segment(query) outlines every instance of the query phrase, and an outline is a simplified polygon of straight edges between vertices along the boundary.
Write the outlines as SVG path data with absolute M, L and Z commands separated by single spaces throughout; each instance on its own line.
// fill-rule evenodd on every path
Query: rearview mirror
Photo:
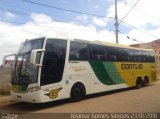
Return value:
M 42 66 L 41 62 L 40 61 L 42 52 L 46 51 L 44 50 L 46 49 L 35 49 L 37 50 L 32 50 L 30 59 L 30 63 L 34 65 L 41 66 Z
M 14 59 L 16 54 L 9 54 L 11 55 L 7 55 L 3 57 L 3 59 L 2 66 L 5 67 L 13 67 L 14 65 Z M 8 60 L 6 59 L 9 58 Z

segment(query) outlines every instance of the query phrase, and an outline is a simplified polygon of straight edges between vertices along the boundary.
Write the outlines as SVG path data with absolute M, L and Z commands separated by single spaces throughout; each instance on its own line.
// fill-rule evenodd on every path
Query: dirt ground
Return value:
M 149 86 L 141 88 L 142 89 L 136 89 L 132 88 L 115 91 L 108 92 L 99 94 L 90 95 L 88 96 L 83 100 L 79 102 L 72 102 L 68 99 L 49 103 L 41 104 L 34 104 L 18 102 L 19 103 L 12 103 L 10 96 L 6 96 L 2 98 L 2 96 L 0 96 L 0 112 L 24 113 L 80 113 L 78 112 L 87 113 L 95 113 L 93 112 L 105 113 L 112 112 L 121 113 L 126 112 L 124 113 L 133 112 L 160 112 L 160 81 L 158 81 L 158 82 Z
M 16 102 L 10 97 L 12 96 L 7 95 L 3 96 L 5 95 L 0 95 L 0 107 L 5 106 L 12 104 L 12 102 Z

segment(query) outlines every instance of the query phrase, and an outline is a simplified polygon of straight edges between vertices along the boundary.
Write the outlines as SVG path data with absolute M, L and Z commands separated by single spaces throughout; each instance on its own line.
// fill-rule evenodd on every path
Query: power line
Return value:
M 159 38 L 160 37 L 155 36 L 148 33 L 140 29 L 133 26 L 121 20 L 119 20 L 125 24 L 141 32 L 151 36 L 155 38 Z M 4 9 L 4 8 L 1 8 L 0 10 L 2 10 L 2 11 L 6 11 L 6 10 L 10 12 L 12 12 L 17 14 L 21 14 L 21 15 L 30 16 L 28 13 L 25 13 L 25 12 L 20 12 L 15 10 L 11 10 L 11 9 Z M 80 29 L 60 28 L 60 29 L 80 30 Z M 100 30 L 104 28 L 95 28 Z M 48 26 L 40 26 L 40 27 L 48 27 Z M 85 30 L 85 31 L 93 31 L 93 30 Z M 53 18 L 54 20 L 58 20 L 59 21 L 58 19 Z M 28 1 L 28 0 L 23 0 L 23 1 Z M 24 23 L 20 23 L 20 24 L 24 24 Z M 113 18 L 113 17 L 110 17 L 110 18 Z M 6 22 L 9 22 L 9 21 L 6 21 Z M 14 23 L 17 23 L 17 22 L 14 22 Z M 35 26 L 34 24 L 33 26 Z M 58 29 L 59 29 L 59 26 Z M 5 22 L 5 21 L 4 21 Z M 13 23 L 13 22 L 12 23 Z M 19 24 L 19 23 L 18 23 Z M 37 25 L 36 25 L 37 26 Z M 54 27 L 55 28 L 55 27 Z
M 62 29 L 62 27 L 50 26 L 41 25 L 35 24 L 26 24 L 32 26 L 42 27 L 51 28 L 64 30 L 65 29 L 72 30 L 85 31 L 96 31 L 94 30 L 89 30 L 81 29 L 71 28 L 67 28 L 63 27 Z M 0 21 L 9 23 L 20 24 L 21 25 L 25 23 L 20 22 L 10 21 L 4 20 L 0 20 Z M 102 28 L 95 28 L 97 31 L 97 29 L 102 30 Z
M 0 0 L 0 5 L 3 5 L 16 8 L 25 10 L 30 11 L 32 10 L 28 9 L 27 9 L 23 7 L 16 6 L 5 3 L 4 3 L 1 1 Z
M 135 10 L 142 14 L 151 18 L 159 22 L 160 22 L 160 19 L 155 17 L 156 16 L 152 16 L 152 15 L 141 10 L 137 8 Z M 130 5 L 124 4 L 126 5 L 126 6 L 131 7 Z M 121 3 L 125 4 L 124 3 L 122 1 Z
M 24 12 L 20 12 L 15 10 L 9 9 L 7 9 L 0 7 L 0 10 L 5 12 L 8 11 L 6 12 L 11 12 L 17 14 L 28 16 L 29 16 L 29 14 Z
M 119 31 L 121 34 L 127 37 L 128 40 L 129 38 L 129 40 L 138 42 L 143 43 L 143 42 L 134 38 L 127 35 L 126 35 L 120 31 Z
M 122 19 L 121 22 L 120 21 L 118 25 L 122 24 L 121 23 L 129 14 L 140 1 L 141 0 L 138 0 L 131 8 Z
M 8 9 L 8 8 L 7 9 L 5 8 L 0 7 L 1 8 L 0 10 L 2 11 L 8 11 L 8 12 L 16 13 L 22 15 L 30 16 L 30 14 L 25 12 L 17 11 L 18 10 Z M 71 20 L 70 18 L 69 19 L 65 17 L 65 18 L 61 16 L 60 17 L 58 16 L 58 17 L 56 16 L 56 17 L 53 17 L 53 19 L 57 20 L 57 21 L 59 20 L 61 21 L 64 21 L 64 20 L 60 20 L 60 19 L 67 19 L 67 20 Z M 31 9 L 25 9 L 21 7 L 18 7 L 18 6 L 13 6 L 14 5 L 4 4 L 5 5 L 26 10 L 31 11 Z M 114 17 L 105 17 L 106 19 L 114 19 Z M 58 20 L 57 19 L 55 19 L 57 17 L 57 18 L 60 18 L 60 19 L 58 19 Z M 3 3 L 2 4 L 3 4 Z M 73 19 L 72 20 L 73 20 Z
M 65 29 L 68 29 L 68 30 L 74 30 L 75 31 L 76 30 L 77 31 L 78 30 L 78 31 L 96 31 L 96 30 L 84 30 L 84 29 L 83 30 L 82 29 L 64 28 L 64 27 L 63 28 L 60 28 L 60 27 L 55 27 L 54 25 L 53 27 L 49 27 L 49 26 L 42 26 L 42 25 L 37 25 L 37 24 L 26 24 L 31 26 L 36 26 L 36 27 L 46 27 L 46 28 L 52 28 L 52 29 L 47 29 L 47 31 L 52 31 L 53 30 L 54 31 L 54 30 L 60 31 L 59 30 L 65 30 Z M 15 22 L 15 21 L 6 21 L 6 20 L 0 20 L 0 21 L 2 21 L 2 22 L 6 22 L 6 23 L 14 23 L 14 24 L 19 24 L 22 25 L 22 24 L 25 24 L 21 22 Z M 37 32 L 27 31 L 34 34 L 38 36 L 44 36 L 44 34 L 41 33 L 36 33 Z M 114 31 L 110 29 L 110 31 Z M 97 28 L 96 28 L 97 29 Z M 100 28 L 99 28 L 100 29 Z M 54 30 L 53 30 L 54 29 Z
M 35 2 L 28 0 L 22 0 L 22 1 L 33 4 L 46 7 L 56 9 L 63 11 L 66 11 L 74 13 L 83 14 L 90 16 L 99 17 L 105 17 L 107 16 L 94 14 L 78 11 L 72 10 L 58 7 L 45 4 L 39 3 L 40 2 Z M 110 18 L 109 16 L 108 18 Z
M 158 38 L 160 37 L 147 33 L 149 32 L 146 32 L 138 28 L 127 23 L 123 21 L 127 16 L 133 9 L 140 1 L 141 0 L 138 0 L 131 8 L 123 18 L 122 21 L 121 19 L 118 25 L 120 25 L 120 23 L 123 23 L 134 29 L 135 29 L 143 33 L 153 37 L 157 39 Z M 134 39 L 135 41 L 137 40 L 135 39 Z M 128 38 L 129 40 L 129 37 Z
M 5 12 L 11 12 L 11 13 L 19 14 L 19 15 L 28 16 L 30 17 L 30 14 L 25 12 L 21 12 L 21 11 L 13 10 L 13 9 L 9 9 L 7 8 L 8 9 L 0 7 L 0 10 Z M 61 18 L 64 19 L 67 19 L 63 17 L 57 17 L 57 18 L 56 17 L 53 17 L 53 20 L 57 20 L 57 21 L 60 21 L 63 22 L 63 20 L 61 20 Z M 96 28 L 96 29 L 100 29 L 100 30 L 104 28 Z M 38 16 L 40 18 L 39 16 Z M 112 18 L 113 18 L 113 17 Z M 58 18 L 58 19 L 57 18 Z M 71 20 L 71 19 L 70 20 Z
M 6 11 L 11 12 L 17 14 L 23 15 L 26 16 L 30 16 L 28 13 L 16 11 L 17 10 L 5 9 L 0 7 L 1 12 L 2 11 Z M 146 34 L 155 38 L 160 38 L 156 36 L 155 36 L 144 31 L 129 24 L 123 21 L 120 21 L 127 25 L 141 32 Z M 7 21 L 3 20 L 5 22 L 7 22 L 19 24 L 25 24 L 23 23 L 17 22 Z M 77 30 L 81 30 L 79 29 L 75 29 L 65 28 L 61 28 L 57 27 L 56 28 L 60 29 L 64 29 Z M 52 28 L 54 27 L 45 26 L 39 26 L 41 27 L 47 27 Z M 98 30 L 102 30 L 104 28 L 95 28 Z M 52 18 L 55 20 L 60 21 L 62 20 L 58 19 Z M 87 31 L 95 31 L 93 30 L 84 30 Z M 31 25 L 34 26 L 38 26 L 40 25 Z M 1 22 L 2 20 L 0 20 Z
M 135 29 L 141 32 L 153 37 L 158 39 L 160 37 L 150 34 L 149 33 L 142 30 L 127 23 L 123 21 L 121 22 L 129 26 L 130 27 Z
M 0 11 L 5 11 L 5 10 L 9 12 L 12 12 L 12 13 L 17 13 L 17 14 L 23 15 L 23 14 L 27 14 L 27 16 L 29 16 L 29 14 L 25 12 L 22 13 L 22 12 L 18 11 L 19 13 L 17 13 L 17 11 L 12 9 L 8 9 L 8 8 L 6 9 L 6 8 L 3 8 L 1 7 L 1 9 L 4 9 Z M 2 5 L 5 5 L 10 7 L 14 7 L 14 8 L 22 9 L 23 10 L 31 11 L 32 12 L 32 10 L 31 9 L 22 8 L 22 7 L 14 6 L 14 5 L 6 4 L 6 3 L 1 3 L 1 1 L 0 1 L 0 6 L 2 4 Z M 65 19 L 70 20 L 70 18 L 69 17 L 67 18 L 65 17 Z M 57 18 L 63 18 L 64 19 L 62 16 L 59 17 L 59 16 L 58 17 L 56 16 Z M 55 18 L 55 15 L 53 19 Z M 36 12 L 36 13 L 38 13 Z M 69 18 L 69 19 L 68 19 Z
M 5 9 L 0 7 L 0 11 L 9 12 L 16 14 L 17 14 L 30 17 L 30 14 L 25 12 L 22 12 L 10 9 Z M 63 21 L 54 17 L 53 19 L 58 21 L 62 21 L 61 22 Z M 38 18 L 40 18 L 39 15 Z
M 53 28 L 57 30 L 59 29 L 62 30 L 66 29 L 71 30 L 85 31 L 96 31 L 94 30 L 84 30 L 80 29 L 66 28 L 62 27 L 64 28 L 59 27 L 55 27 L 54 25 L 53 27 L 47 26 L 42 25 L 44 26 L 40 25 L 34 24 L 27 24 L 27 25 L 39 27 Z M 153 37 L 159 38 L 160 37 L 154 36 L 139 29 L 127 23 L 123 22 L 124 24 L 128 25 L 133 28 L 144 33 Z M 0 21 L 4 22 L 17 24 L 21 24 L 21 25 L 25 23 L 12 21 L 0 20 Z M 131 40 L 132 39 L 132 41 L 134 41 L 143 42 L 135 39 L 136 38 L 131 38 L 130 36 L 125 35 L 125 34 L 121 32 L 120 31 L 118 32 L 122 33 L 122 35 L 128 36 L 127 37 L 127 38 Z M 100 28 L 95 28 L 101 30 L 103 29 Z M 36 33 L 35 33 L 33 34 L 40 35 Z M 51 29 L 50 30 L 51 32 Z
M 0 7 L 0 10 L 5 12 L 10 12 L 15 14 L 19 14 L 19 15 L 27 16 L 30 17 L 30 14 L 25 12 L 20 12 L 21 11 L 13 10 L 13 9 L 9 9 L 7 8 L 8 9 Z M 63 17 L 58 17 L 57 16 L 53 18 L 53 20 L 61 21 L 62 22 L 63 20 L 60 19 L 66 19 L 66 18 L 63 18 Z M 40 17 L 38 16 L 40 18 Z M 58 18 L 58 19 L 57 18 Z M 68 19 L 68 18 L 67 19 Z

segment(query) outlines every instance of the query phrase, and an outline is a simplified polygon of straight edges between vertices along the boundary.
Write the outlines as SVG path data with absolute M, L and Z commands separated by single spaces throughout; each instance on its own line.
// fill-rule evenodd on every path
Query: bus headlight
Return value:
M 27 92 L 32 92 L 37 91 L 41 89 L 38 85 L 37 87 L 32 87 L 27 89 Z

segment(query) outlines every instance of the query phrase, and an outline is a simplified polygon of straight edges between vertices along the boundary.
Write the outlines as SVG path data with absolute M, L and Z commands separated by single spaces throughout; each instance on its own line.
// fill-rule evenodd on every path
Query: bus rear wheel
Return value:
M 85 89 L 83 85 L 84 84 L 78 83 L 74 84 L 74 85 L 71 90 L 71 99 L 74 101 L 79 101 L 83 99 L 85 95 Z
M 142 87 L 143 83 L 143 82 L 141 77 L 138 77 L 136 81 L 136 88 L 138 89 Z
M 143 85 L 144 87 L 148 85 L 149 84 L 149 80 L 147 76 L 145 78 L 144 76 Z

